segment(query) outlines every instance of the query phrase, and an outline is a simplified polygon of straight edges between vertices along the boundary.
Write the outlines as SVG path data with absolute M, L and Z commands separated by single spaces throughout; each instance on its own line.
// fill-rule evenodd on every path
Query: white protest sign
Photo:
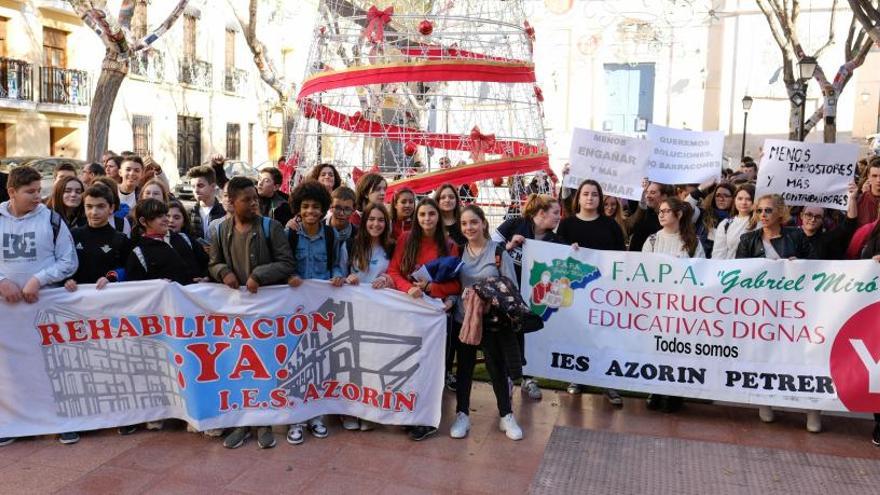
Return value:
M 848 200 L 848 184 L 854 179 L 859 151 L 857 146 L 852 144 L 829 144 L 769 139 L 764 142 L 764 153 L 759 168 L 756 187 L 756 194 L 780 194 L 788 206 L 816 206 L 846 211 Z
M 720 177 L 723 158 L 724 134 L 720 131 L 701 132 L 675 129 L 649 124 L 647 135 L 653 146 L 648 166 L 648 176 L 651 181 L 667 184 L 698 184 L 712 178 Z
M 652 148 L 650 142 L 641 139 L 598 132 L 577 128 L 573 131 L 570 155 L 570 172 L 565 180 L 564 187 L 577 188 L 584 179 L 593 179 L 601 184 L 604 194 L 626 199 L 640 200 L 642 195 L 642 179 L 647 176 L 646 171 L 647 164 Z

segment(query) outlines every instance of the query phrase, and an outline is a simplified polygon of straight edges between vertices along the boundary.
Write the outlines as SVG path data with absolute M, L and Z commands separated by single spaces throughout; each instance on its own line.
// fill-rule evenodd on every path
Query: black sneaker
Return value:
M 59 435 L 59 442 L 62 444 L 68 445 L 77 443 L 80 439 L 80 435 L 76 432 L 66 432 Z
M 257 433 L 257 441 L 259 448 L 264 449 L 273 448 L 276 444 L 275 438 L 273 433 L 271 427 L 259 427 Z
M 130 426 L 126 426 L 118 427 L 117 430 L 118 434 L 122 436 L 127 436 L 132 434 L 136 432 L 138 428 L 137 429 L 137 425 L 128 425 Z
M 679 411 L 683 405 L 684 400 L 682 397 L 671 396 L 667 397 L 662 410 L 665 413 L 674 413 Z
M 420 441 L 425 439 L 433 435 L 437 432 L 437 428 L 429 426 L 414 426 L 409 432 L 409 436 L 412 440 L 416 441 Z
M 654 394 L 650 394 L 647 399 L 646 406 L 648 410 L 659 410 L 664 407 L 664 402 L 665 396 Z
M 224 440 L 223 445 L 225 448 L 234 449 L 241 447 L 251 434 L 250 427 L 236 427 Z
M 0 447 L 6 446 L 11 444 L 15 442 L 16 438 L 10 437 L 2 437 L 4 438 L 0 438 Z
M 875 422 L 875 426 L 873 431 L 872 440 L 873 445 L 880 447 L 880 422 Z M 3 445 L 2 442 L 3 439 L 0 439 L 0 445 Z
M 446 373 L 445 384 L 446 389 L 452 392 L 456 392 L 457 388 L 457 379 L 453 373 Z

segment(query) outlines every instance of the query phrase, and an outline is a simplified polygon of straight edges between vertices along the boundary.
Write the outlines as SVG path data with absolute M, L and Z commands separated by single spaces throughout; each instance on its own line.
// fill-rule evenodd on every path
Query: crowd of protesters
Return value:
M 520 177 L 511 179 L 511 190 L 527 191 L 512 198 L 507 220 L 493 229 L 477 201 L 477 185 L 444 184 L 427 196 L 400 187 L 386 204 L 387 179 L 379 173 L 365 173 L 351 189 L 333 164 L 319 164 L 287 195 L 283 193 L 283 175 L 277 167 L 262 168 L 257 182 L 245 177 L 226 177 L 221 155 L 187 173 L 196 201 L 190 209 L 173 197 L 160 165 L 131 153 L 107 153 L 102 162 L 89 164 L 79 171 L 69 163 L 57 166 L 52 194 L 42 201 L 39 171 L 23 165 L 5 175 L 0 208 L 0 236 L 33 239 L 32 249 L 5 250 L 0 257 L 0 294 L 7 303 L 37 302 L 41 287 L 61 286 L 75 292 L 79 284 L 94 284 L 98 290 L 123 281 L 166 279 L 185 285 L 208 281 L 255 293 L 263 286 L 285 284 L 296 290 L 308 279 L 328 281 L 332 286 L 366 284 L 377 290 L 395 289 L 415 298 L 432 297 L 443 301 L 447 310 L 446 387 L 456 395 L 456 416 L 449 433 L 453 438 L 466 438 L 471 427 L 469 400 L 478 351 L 482 351 L 497 403 L 500 429 L 511 441 L 524 435 L 513 414 L 511 396 L 515 382 L 530 400 L 540 400 L 543 394 L 535 378 L 522 375 L 526 340 L 500 308 L 489 308 L 485 293 L 516 289 L 522 270 L 522 246 L 527 239 L 567 244 L 575 249 L 626 250 L 688 258 L 846 259 L 880 259 L 880 156 L 860 161 L 858 178 L 849 187 L 849 203 L 845 213 L 814 207 L 788 208 L 778 194 L 755 197 L 756 163 L 746 156 L 738 171 L 727 170 L 720 181 L 675 186 L 646 181 L 641 202 L 605 196 L 599 183 L 587 178 L 577 188 L 554 191 L 545 175 L 525 186 Z M 254 434 L 260 449 L 276 446 L 271 426 L 205 431 L 206 436 L 222 436 L 225 447 L 238 448 Z M 328 437 L 327 418 L 318 416 L 288 427 L 286 441 L 295 445 L 305 441 L 306 432 L 316 438 Z M 647 408 L 674 412 L 682 406 L 683 398 L 650 395 Z M 357 417 L 339 417 L 345 430 L 370 430 L 376 426 Z M 407 428 L 411 439 L 424 440 L 438 430 L 429 425 Z M 417 275 L 425 266 L 455 259 L 455 271 L 441 265 L 431 278 Z M 821 431 L 820 411 L 807 411 L 807 430 Z M 623 407 L 623 400 L 616 390 L 603 391 L 613 406 Z M 772 408 L 759 407 L 760 420 L 774 421 Z M 78 432 L 60 434 L 62 444 L 78 442 Z M 880 416 L 875 416 L 874 444 L 880 445 Z M 141 425 L 119 427 L 119 434 L 133 434 Z M 570 384 L 568 393 L 583 393 L 582 385 Z M 162 421 L 143 425 L 150 429 L 162 428 Z M 0 447 L 16 439 L 0 438 Z M 463 201 L 460 192 L 473 193 Z

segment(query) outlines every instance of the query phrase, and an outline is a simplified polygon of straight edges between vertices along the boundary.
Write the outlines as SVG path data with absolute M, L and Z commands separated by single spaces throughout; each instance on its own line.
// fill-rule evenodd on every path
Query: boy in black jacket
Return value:
M 205 275 L 204 269 L 200 264 L 194 253 L 193 247 L 188 240 L 179 234 L 170 232 L 168 226 L 168 207 L 159 200 L 150 198 L 139 201 L 135 208 L 135 219 L 145 232 L 129 255 L 126 265 L 126 275 L 129 280 L 143 280 L 164 279 L 187 285 L 202 280 Z
M 78 269 L 72 278 L 66 281 L 65 288 L 72 292 L 77 290 L 77 284 L 96 284 L 96 289 L 103 289 L 109 282 L 125 281 L 125 267 L 131 248 L 129 238 L 118 232 L 109 222 L 114 210 L 113 192 L 105 185 L 98 183 L 88 188 L 83 199 L 88 225 L 73 229 L 72 233 L 79 262 Z

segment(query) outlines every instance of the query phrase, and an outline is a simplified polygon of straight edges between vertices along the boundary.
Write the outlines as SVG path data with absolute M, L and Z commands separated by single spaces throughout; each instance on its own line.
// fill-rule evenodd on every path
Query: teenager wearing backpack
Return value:
M 234 177 L 226 183 L 227 198 L 232 208 L 232 215 L 221 223 L 211 241 L 209 270 L 211 278 L 237 290 L 244 285 L 249 293 L 257 293 L 260 287 L 284 283 L 293 273 L 294 262 L 282 224 L 258 214 L 258 195 L 254 182 L 245 177 Z M 236 427 L 224 440 L 224 447 L 232 449 L 240 447 L 251 435 L 251 427 Z M 257 444 L 262 449 L 275 447 L 276 442 L 270 426 L 257 427 Z
M 289 242 L 295 261 L 295 269 L 287 283 L 292 287 L 297 289 L 306 279 L 327 280 L 335 287 L 340 287 L 344 284 L 347 271 L 347 259 L 336 238 L 335 229 L 323 221 L 331 203 L 331 198 L 325 187 L 316 181 L 310 179 L 301 183 L 291 192 L 290 201 L 294 215 L 299 217 L 301 221 L 296 229 L 288 231 Z M 308 429 L 315 438 L 326 438 L 329 433 L 322 416 L 317 416 L 308 420 Z M 296 445 L 303 443 L 305 424 L 300 423 L 288 426 L 287 442 Z
M 71 234 L 61 216 L 41 203 L 41 174 L 32 167 L 23 166 L 13 169 L 9 174 L 6 191 L 10 199 L 0 204 L 0 296 L 9 304 L 24 302 L 32 304 L 39 300 L 39 292 L 42 287 L 60 284 L 75 273 L 79 265 Z M 74 433 L 64 433 L 59 440 L 63 443 L 74 443 L 80 438 Z M 0 446 L 11 444 L 15 438 L 0 438 Z

